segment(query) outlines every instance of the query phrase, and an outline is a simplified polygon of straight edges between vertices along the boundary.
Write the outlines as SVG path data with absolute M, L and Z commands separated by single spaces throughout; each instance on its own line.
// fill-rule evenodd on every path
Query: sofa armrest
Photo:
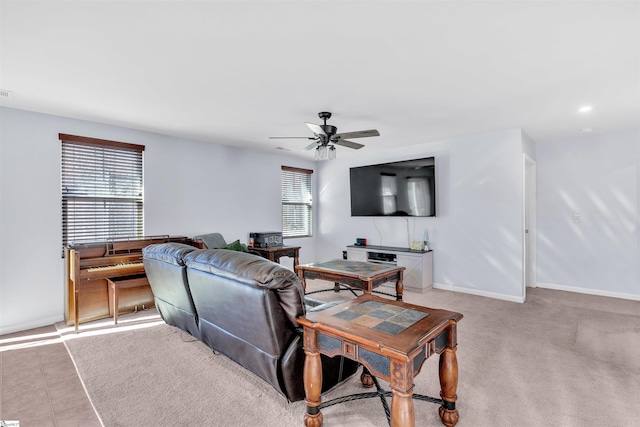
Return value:
M 198 235 L 191 238 L 195 241 L 201 242 L 205 246 L 199 249 L 213 249 L 221 247 L 226 245 L 227 243 L 224 238 L 220 233 L 209 233 L 207 234 Z

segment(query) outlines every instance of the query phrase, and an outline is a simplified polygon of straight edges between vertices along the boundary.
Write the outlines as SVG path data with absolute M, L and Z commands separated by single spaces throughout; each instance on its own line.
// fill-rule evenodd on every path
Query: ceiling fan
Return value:
M 306 122 L 305 124 L 309 127 L 314 134 L 314 137 L 269 137 L 269 139 L 307 139 L 315 141 L 301 150 L 306 151 L 316 148 L 316 159 L 330 158 L 335 158 L 335 145 L 356 149 L 364 148 L 364 145 L 346 139 L 379 136 L 379 132 L 375 129 L 342 133 L 337 133 L 337 127 L 331 125 L 327 125 L 327 119 L 331 118 L 332 112 L 318 112 L 319 118 L 323 120 L 324 124 L 320 125 Z

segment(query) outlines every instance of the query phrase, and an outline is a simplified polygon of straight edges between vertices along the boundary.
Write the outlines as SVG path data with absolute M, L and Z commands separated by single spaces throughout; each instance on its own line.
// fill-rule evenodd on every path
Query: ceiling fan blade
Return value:
M 313 140 L 316 138 L 310 137 L 268 137 L 268 139 L 306 139 Z
M 371 130 L 367 130 L 351 132 L 343 133 L 336 134 L 336 136 L 340 136 L 341 140 L 343 138 L 347 139 L 350 138 L 354 138 L 369 137 L 378 136 L 380 135 L 378 131 L 379 130 L 372 129 Z
M 316 148 L 318 144 L 318 142 L 317 141 L 311 144 L 310 144 L 301 150 L 302 151 L 307 151 Z
M 320 125 L 315 124 L 306 122 L 305 124 L 310 128 L 315 135 L 322 135 L 327 136 L 327 135 Z
M 346 140 L 340 139 L 339 139 L 335 141 L 332 141 L 333 144 L 342 146 L 354 149 L 359 149 L 363 147 L 365 145 L 354 142 Z

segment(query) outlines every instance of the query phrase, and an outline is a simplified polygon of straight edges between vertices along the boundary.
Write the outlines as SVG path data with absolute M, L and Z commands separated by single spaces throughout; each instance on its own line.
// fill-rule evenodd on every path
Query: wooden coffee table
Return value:
M 444 425 L 451 427 L 457 423 L 459 416 L 455 406 L 458 375 L 456 352 L 457 344 L 457 323 L 464 317 L 460 313 L 424 307 L 365 294 L 352 300 L 321 311 L 309 313 L 297 320 L 304 327 L 304 350 L 306 355 L 303 374 L 307 408 L 304 421 L 306 427 L 321 427 L 323 420 L 321 408 L 351 400 L 380 396 L 392 427 L 406 427 L 415 425 L 413 398 L 440 404 L 439 415 Z M 341 355 L 361 363 L 367 369 L 361 381 L 367 386 L 367 373 L 390 382 L 391 392 L 382 391 L 376 381 L 378 392 L 355 395 L 321 403 L 322 373 L 321 353 L 332 357 Z M 424 361 L 434 354 L 439 354 L 440 399 L 413 394 L 414 378 L 420 371 Z M 385 400 L 390 394 L 392 398 L 390 411 Z
M 373 290 L 384 283 L 392 281 L 396 281 L 396 300 L 402 300 L 403 290 L 403 274 L 405 267 L 392 266 L 358 261 L 342 260 L 332 260 L 328 261 L 299 265 L 295 268 L 304 290 L 306 291 L 306 279 L 318 279 L 330 281 L 348 286 L 349 288 L 353 288 L 361 290 L 366 294 L 372 294 Z M 334 290 L 339 291 L 337 284 Z

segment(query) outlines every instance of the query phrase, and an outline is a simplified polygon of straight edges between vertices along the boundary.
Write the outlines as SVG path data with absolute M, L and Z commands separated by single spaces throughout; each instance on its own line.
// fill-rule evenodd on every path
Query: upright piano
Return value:
M 146 278 L 142 257 L 142 249 L 150 244 L 176 242 L 193 245 L 193 241 L 187 237 L 149 236 L 151 237 L 113 239 L 103 242 L 94 242 L 69 245 L 65 251 L 66 260 L 65 319 L 68 326 L 74 325 L 77 332 L 79 323 L 87 322 L 113 316 L 116 309 L 119 314 L 140 309 L 154 306 L 154 298 Z M 117 307 L 115 307 L 109 292 L 116 292 L 108 286 L 109 280 L 134 279 L 143 285 L 125 289 L 119 295 Z

